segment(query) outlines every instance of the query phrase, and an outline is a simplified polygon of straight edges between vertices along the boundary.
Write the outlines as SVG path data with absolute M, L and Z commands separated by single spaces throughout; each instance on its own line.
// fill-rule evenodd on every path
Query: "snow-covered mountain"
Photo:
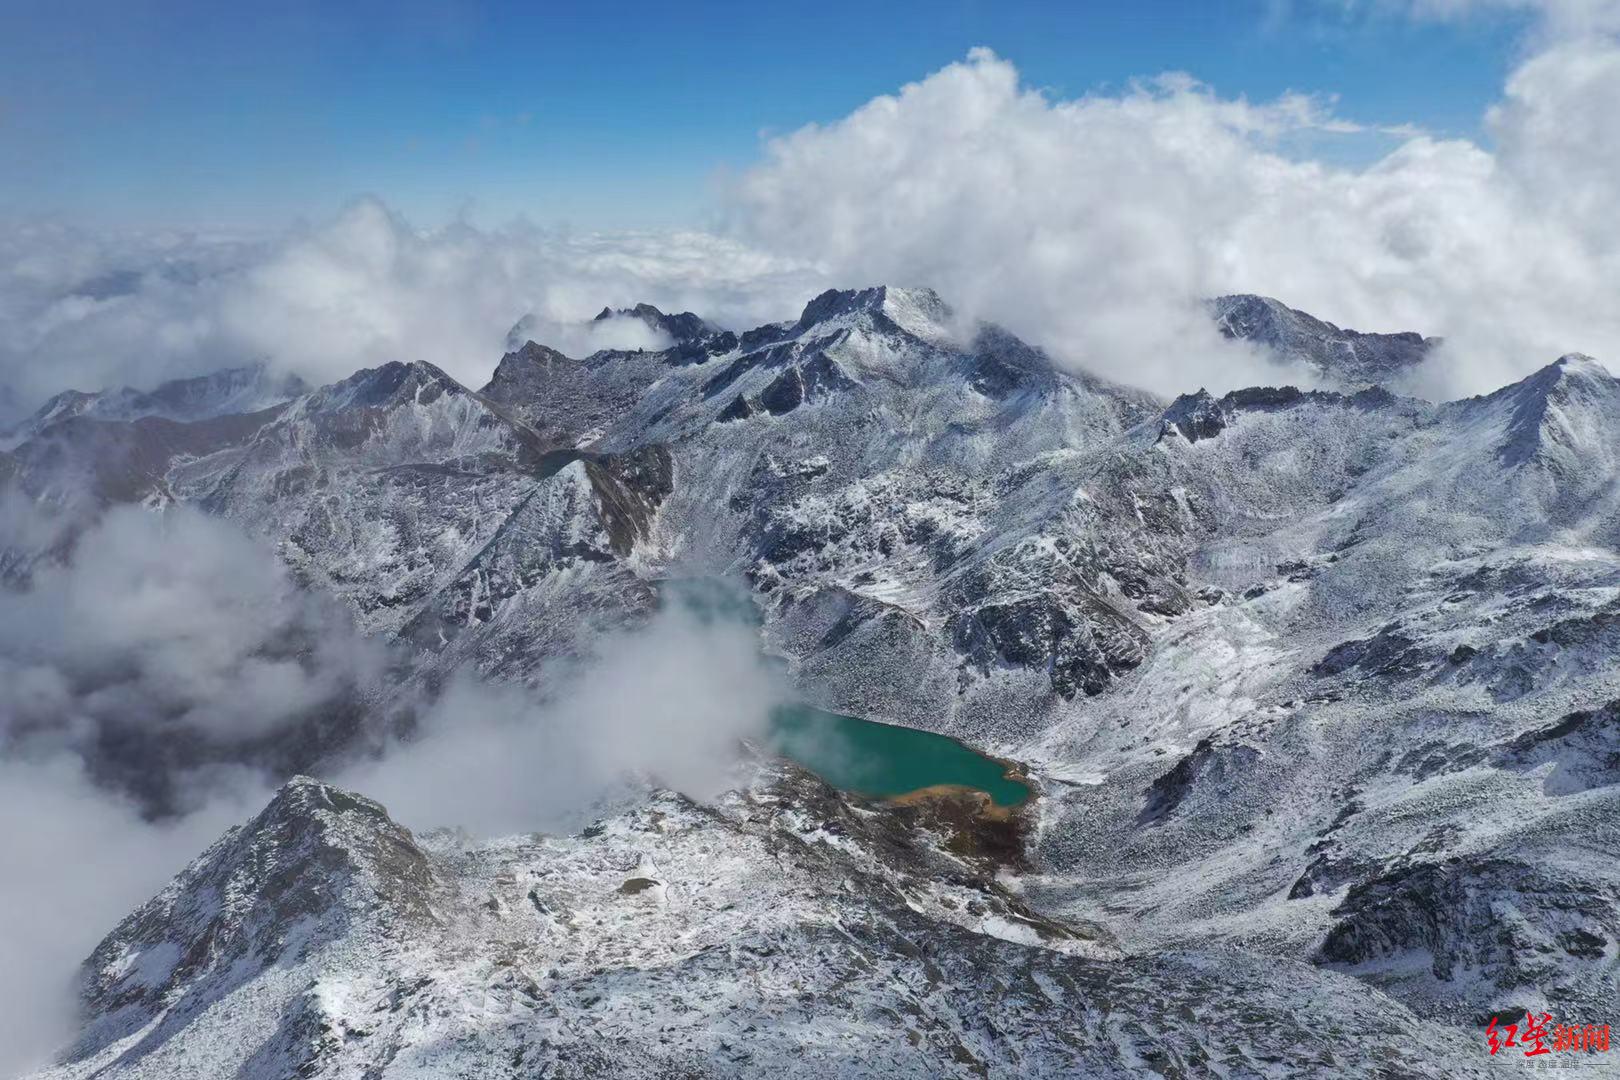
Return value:
M 89 393 L 70 389 L 54 396 L 29 417 L 8 431 L 0 432 L 0 446 L 14 446 L 45 431 L 51 425 L 75 417 L 125 421 L 150 416 L 177 421 L 194 421 L 223 415 L 254 412 L 277 405 L 307 392 L 309 388 L 299 376 L 276 373 L 262 363 L 225 369 L 196 377 L 171 380 L 148 392 L 126 387 Z
M 1616 498 L 1620 384 L 1596 361 L 1570 355 L 1487 397 L 1434 405 L 1377 386 L 1420 364 L 1434 339 L 1344 331 L 1261 297 L 1214 300 L 1221 328 L 1318 370 L 1346 392 L 1262 387 L 1164 400 L 1063 367 L 998 326 L 964 327 L 933 292 L 879 287 L 816 296 L 797 319 L 737 333 L 643 305 L 605 316 L 642 318 L 674 345 L 577 357 L 516 340 L 484 388 L 464 388 L 422 357 L 375 368 L 258 412 L 195 421 L 83 419 L 53 423 L 0 458 L 0 481 L 49 503 L 185 502 L 236 522 L 409 656 L 410 678 L 432 684 L 456 669 L 544 685 L 551 665 L 648 616 L 666 579 L 738 576 L 750 586 L 765 643 L 806 698 L 840 712 L 949 734 L 1026 766 L 1040 797 L 1013 815 L 1020 857 L 998 862 L 928 838 L 984 827 L 985 815 L 862 802 L 777 763 L 742 771 L 734 794 L 702 806 L 662 793 L 579 836 L 471 844 L 446 836 L 412 837 L 364 799 L 300 780 L 111 935 L 86 966 L 88 1025 L 57 1075 L 184 1075 L 185 1063 L 249 1075 L 439 1075 L 505 1066 L 569 1074 L 1032 1075 L 1466 1075 L 1485 1064 L 1480 1017 L 1525 1007 L 1600 1024 L 1620 1005 L 1620 880 L 1614 872 L 1620 767 L 1620 526 Z
M 1033 914 L 984 867 L 944 853 L 926 838 L 927 818 L 849 803 L 802 772 L 773 770 L 711 806 L 659 791 L 640 808 L 568 839 L 533 836 L 473 845 L 451 833 L 414 837 L 371 800 L 303 778 L 292 779 L 258 817 L 219 840 L 161 894 L 118 926 L 85 963 L 84 997 L 95 1018 L 47 1077 L 222 1075 L 300 1077 L 495 1075 L 658 1077 L 678 1075 L 892 1076 L 1258 1074 L 1277 1061 L 1303 1061 L 1342 1075 L 1379 1075 L 1391 1044 L 1423 1045 L 1405 1076 L 1465 1076 L 1437 1062 L 1464 1052 L 1456 1034 L 1430 1031 L 1420 1018 L 1351 979 L 1299 964 L 1268 964 L 1237 954 L 1174 953 L 1129 959 L 1089 931 Z
M 1303 364 L 1327 384 L 1350 390 L 1394 382 L 1422 362 L 1440 340 L 1413 332 L 1367 333 L 1341 328 L 1283 304 L 1272 298 L 1248 294 L 1218 297 L 1208 304 L 1219 331 L 1226 337 L 1252 342 L 1271 351 L 1278 359 Z

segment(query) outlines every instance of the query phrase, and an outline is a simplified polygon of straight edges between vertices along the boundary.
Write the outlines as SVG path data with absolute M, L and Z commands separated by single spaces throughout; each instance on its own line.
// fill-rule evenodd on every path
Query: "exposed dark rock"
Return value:
M 740 392 L 717 416 L 716 420 L 723 423 L 744 420 L 756 414 L 757 410 Z
M 1139 824 L 1155 824 L 1163 821 L 1179 807 L 1197 785 L 1207 783 L 1218 788 L 1227 782 L 1234 771 L 1245 769 L 1258 759 L 1259 753 L 1251 747 L 1240 745 L 1218 745 L 1212 737 L 1205 737 L 1171 769 L 1154 780 L 1147 790 L 1147 798 L 1137 820 Z
M 655 444 L 644 446 L 626 455 L 611 455 L 587 462 L 587 473 L 598 496 L 602 519 L 616 554 L 626 557 L 637 542 L 647 538 L 651 530 L 653 517 L 661 503 L 673 490 L 672 461 L 667 447 Z
M 671 362 L 680 365 L 705 363 L 712 358 L 724 355 L 736 349 L 738 345 L 738 337 L 730 331 L 723 331 L 711 337 L 682 342 L 670 351 Z
M 1599 646 L 1610 647 L 1620 644 L 1620 608 L 1613 606 L 1588 614 L 1565 619 L 1532 632 L 1528 637 L 1539 644 L 1553 644 L 1563 648 Z
M 1440 774 L 1460 771 L 1478 764 L 1488 757 L 1487 749 L 1472 743 L 1454 743 L 1441 740 L 1430 740 L 1406 749 L 1397 760 L 1396 767 L 1399 771 L 1413 775 L 1416 779 L 1421 780 Z
M 1334 647 L 1311 669 L 1311 673 L 1319 677 L 1337 675 L 1356 669 L 1367 675 L 1378 675 L 1399 678 L 1415 674 L 1427 667 L 1428 661 L 1412 639 L 1391 624 L 1370 638 L 1348 641 Z
M 1220 404 L 1227 410 L 1253 409 L 1268 410 L 1282 409 L 1310 400 L 1329 402 L 1343 400 L 1340 395 L 1317 391 L 1305 392 L 1292 385 L 1278 387 L 1250 387 L 1229 392 L 1220 399 Z
M 806 391 L 804 378 L 800 368 L 795 366 L 784 371 L 760 393 L 760 404 L 773 415 L 780 415 L 791 411 L 799 406 L 804 400 Z
M 800 366 L 805 386 L 806 399 L 812 401 L 821 400 L 836 392 L 854 389 L 859 384 L 847 375 L 842 366 L 823 351 L 818 351 Z
M 615 310 L 605 306 L 593 321 L 601 321 L 617 317 L 637 319 L 654 331 L 664 333 L 679 346 L 702 341 L 720 334 L 719 329 L 691 312 L 683 312 L 676 314 L 666 314 L 650 304 L 638 303 L 631 308 Z
M 1446 981 L 1465 978 L 1469 972 L 1491 980 L 1497 987 L 1552 987 L 1579 974 L 1561 967 L 1606 957 L 1608 944 L 1620 936 L 1620 910 L 1613 886 L 1506 859 L 1469 860 L 1454 858 L 1439 862 L 1423 862 L 1397 867 L 1368 881 L 1352 885 L 1343 903 L 1333 910 L 1339 919 L 1320 947 L 1321 961 L 1351 965 L 1401 964 L 1404 953 L 1425 952 L 1434 977 Z
M 1346 884 L 1363 878 L 1379 869 L 1376 862 L 1362 858 L 1340 856 L 1325 850 L 1318 852 L 1289 890 L 1286 898 L 1293 900 L 1320 894 L 1331 894 Z
M 1218 435 L 1226 427 L 1227 419 L 1219 403 L 1203 388 L 1194 393 L 1181 395 L 1164 413 L 1163 419 L 1167 429 L 1173 428 L 1191 443 Z
M 704 397 L 711 398 L 724 391 L 744 375 L 756 369 L 769 369 L 785 366 L 804 352 L 796 341 L 751 351 L 744 347 L 744 353 L 702 384 L 701 390 Z
M 1092 696 L 1104 690 L 1118 673 L 1137 667 L 1145 655 L 1146 636 L 1133 622 L 1099 599 L 1047 590 L 1026 597 L 978 604 L 951 616 L 946 627 L 956 648 L 982 673 L 998 663 L 1047 670 L 1053 690 L 1069 698 L 1079 691 Z
M 1051 383 L 1051 363 L 1045 354 L 998 327 L 986 326 L 977 333 L 969 349 L 965 374 L 970 386 L 979 393 L 992 398 L 1003 399 L 1017 391 Z
M 829 319 L 858 311 L 880 312 L 887 292 L 882 286 L 856 290 L 845 290 L 829 289 L 814 298 L 806 304 L 794 329 L 801 332 Z
M 1438 338 L 1425 338 L 1414 332 L 1364 333 L 1339 327 L 1260 295 L 1241 294 L 1221 297 L 1209 302 L 1210 310 L 1222 335 L 1269 347 L 1280 361 L 1306 363 L 1327 375 L 1352 383 L 1383 383 L 1397 377 L 1421 363 L 1439 343 Z
M 1534 772 L 1550 763 L 1555 766 L 1542 783 L 1547 795 L 1562 796 L 1620 783 L 1620 701 L 1613 701 L 1596 710 L 1572 712 L 1554 723 L 1525 732 L 1501 748 L 1495 755 L 1498 765 L 1521 772 Z

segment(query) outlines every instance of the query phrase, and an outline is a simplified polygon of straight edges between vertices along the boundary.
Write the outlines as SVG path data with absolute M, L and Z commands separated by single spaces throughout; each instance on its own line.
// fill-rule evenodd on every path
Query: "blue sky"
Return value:
M 355 194 L 374 193 L 426 224 L 464 213 L 486 222 L 521 214 L 537 222 L 595 228 L 700 223 L 716 178 L 756 159 L 761 136 L 831 119 L 986 45 L 1016 63 L 1028 82 L 1063 96 L 1116 89 L 1133 76 L 1185 70 L 1225 95 L 1265 99 L 1287 90 L 1337 95 L 1342 115 L 1372 124 L 1415 123 L 1441 133 L 1478 137 L 1482 111 L 1497 97 L 1523 27 L 1508 19 L 1428 23 L 1304 0 L 1145 0 L 1133 3 L 819 2 L 800 4 L 309 3 L 291 0 L 244 15 L 245 4 L 0 0 L 0 216 L 52 215 L 111 224 L 266 225 L 330 213 Z M 1378 149 L 1354 140 L 1331 153 L 1368 156 Z

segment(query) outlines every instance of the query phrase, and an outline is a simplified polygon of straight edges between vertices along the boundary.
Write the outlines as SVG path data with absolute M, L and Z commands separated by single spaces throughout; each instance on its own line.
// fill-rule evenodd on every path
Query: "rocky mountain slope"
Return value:
M 1513 998 L 1555 1013 L 1605 1014 L 1615 1006 L 1614 780 L 1615 746 L 1596 720 L 1620 687 L 1604 635 L 1617 577 L 1609 427 L 1617 420 L 1615 380 L 1593 362 L 1571 356 L 1488 398 L 1442 405 L 1310 394 L 1245 410 L 1239 394 L 1219 403 L 1226 425 L 1213 437 L 1157 441 L 1192 502 L 1219 506 L 1220 530 L 1190 552 L 1190 570 L 1221 595 L 1164 630 L 1149 660 L 1113 693 L 1049 728 L 1025 753 L 1049 761 L 1072 782 L 1045 805 L 1049 909 L 1103 911 L 1143 942 L 1238 940 L 1350 971 L 1435 1014 L 1461 1018 Z
M 70 390 L 55 395 L 34 413 L 9 431 L 0 432 L 0 447 L 11 447 L 38 435 L 52 425 L 74 417 L 108 420 L 132 420 L 150 416 L 176 421 L 200 420 L 222 415 L 254 412 L 283 403 L 310 390 L 300 377 L 275 374 L 263 363 L 225 369 L 206 375 L 169 381 L 148 392 L 127 387 L 93 392 Z
M 587 836 L 478 845 L 406 836 L 372 807 L 339 817 L 374 823 L 364 851 L 393 851 L 415 884 L 370 885 L 374 855 L 294 856 L 274 883 L 235 876 L 242 836 L 227 839 L 104 946 L 87 968 L 91 1022 L 63 1074 L 174 1075 L 180 1053 L 220 1053 L 220 1069 L 402 1075 L 546 1061 L 555 1071 L 987 1074 L 1464 1075 L 1481 1059 L 1483 1016 L 1532 1006 L 1571 1022 L 1605 1023 L 1620 1002 L 1620 843 L 1613 826 L 1620 773 L 1616 455 L 1620 386 L 1596 361 L 1570 355 L 1487 397 L 1434 405 L 1375 385 L 1420 365 L 1433 339 L 1348 332 L 1259 297 L 1213 301 L 1223 331 L 1315 368 L 1345 392 L 1264 387 L 1167 401 L 1064 368 L 999 327 L 963 328 L 932 292 L 883 288 L 824 293 L 795 320 L 736 333 L 643 306 L 627 310 L 674 344 L 571 358 L 536 342 L 515 343 L 483 389 L 460 386 L 424 358 L 388 365 L 256 413 L 198 421 L 66 419 L 0 456 L 0 482 L 50 505 L 187 502 L 237 522 L 410 656 L 410 679 L 432 685 L 456 669 L 544 685 L 549 665 L 648 615 L 665 580 L 729 575 L 749 586 L 765 643 L 806 698 L 841 712 L 948 733 L 1025 765 L 1041 796 L 1018 816 L 1024 856 L 996 872 L 944 852 L 899 809 L 851 802 L 775 765 L 739 776 L 739 794 L 701 808 L 660 796 Z M 252 966 L 202 914 L 222 874 L 242 898 L 332 877 L 299 928 L 254 939 Z M 118 956 L 197 958 L 128 963 L 151 983 L 121 989 Z M 935 888 L 966 873 L 990 882 L 970 900 Z M 279 796 L 271 817 L 325 789 L 299 783 Z M 1413 1047 L 1396 1063 L 1362 1048 Z M 396 943 L 386 927 L 424 926 Z
M 1440 340 L 1413 332 L 1367 333 L 1337 327 L 1268 297 L 1242 294 L 1219 297 L 1208 304 L 1220 332 L 1226 337 L 1251 342 L 1269 349 L 1278 359 L 1303 364 L 1327 384 L 1350 390 L 1394 382 L 1421 363 Z
M 1429 1031 L 1417 1017 L 1354 981 L 1297 964 L 1263 967 L 1248 957 L 1183 953 L 1120 960 L 1104 941 L 1034 915 L 982 868 L 917 842 L 916 823 L 842 799 L 803 773 L 775 770 L 709 807 L 666 792 L 573 838 L 532 836 L 472 845 L 451 832 L 413 838 L 372 801 L 301 777 L 288 783 L 260 816 L 219 841 L 159 896 L 120 925 L 86 962 L 84 995 L 97 1017 L 48 1077 L 216 1075 L 332 1077 L 480 1075 L 617 1076 L 986 1076 L 1283 1075 L 1283 1062 L 1306 1062 L 1337 1075 L 1392 1076 L 1390 1044 L 1424 1048 L 1401 1057 L 1400 1076 L 1465 1076 L 1433 1060 L 1467 1054 L 1458 1035 Z

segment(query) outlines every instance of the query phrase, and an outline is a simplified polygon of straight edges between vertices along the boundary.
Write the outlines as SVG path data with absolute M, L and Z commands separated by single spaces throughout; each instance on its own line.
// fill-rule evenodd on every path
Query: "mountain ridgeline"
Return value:
M 1344 330 L 1260 296 L 1211 301 L 1218 330 L 1318 373 L 1322 388 L 1261 387 L 1164 399 L 1069 368 L 992 324 L 966 333 L 932 291 L 879 287 L 823 293 L 794 320 L 737 331 L 642 304 L 598 316 L 639 321 L 666 346 L 571 357 L 530 339 L 521 321 L 486 386 L 463 387 L 424 357 L 391 363 L 327 386 L 225 395 L 202 412 L 57 400 L 0 453 L 0 484 L 84 522 L 115 503 L 187 504 L 237 524 L 398 652 L 397 693 L 438 687 L 457 670 L 536 685 L 655 612 L 662 580 L 729 576 L 747 583 L 764 642 L 806 701 L 835 712 L 940 732 L 1021 764 L 1038 796 L 1013 814 L 1014 855 L 926 806 L 891 806 L 836 792 L 787 763 L 765 760 L 713 805 L 661 791 L 577 837 L 474 842 L 411 835 L 367 799 L 300 778 L 112 933 L 85 965 L 86 1028 L 49 1077 L 226 1075 L 398 1076 L 512 1069 L 551 1075 L 1485 1075 L 1477 1019 L 1511 1007 L 1601 1024 L 1620 1007 L 1620 845 L 1612 826 L 1620 801 L 1620 384 L 1597 362 L 1572 354 L 1491 395 L 1441 404 L 1400 396 L 1387 387 L 1425 363 L 1437 339 Z M 337 761 L 344 742 L 306 731 L 297 756 L 243 741 L 240 760 L 285 774 Z M 13 588 L 72 548 L 70 536 L 0 554 Z

